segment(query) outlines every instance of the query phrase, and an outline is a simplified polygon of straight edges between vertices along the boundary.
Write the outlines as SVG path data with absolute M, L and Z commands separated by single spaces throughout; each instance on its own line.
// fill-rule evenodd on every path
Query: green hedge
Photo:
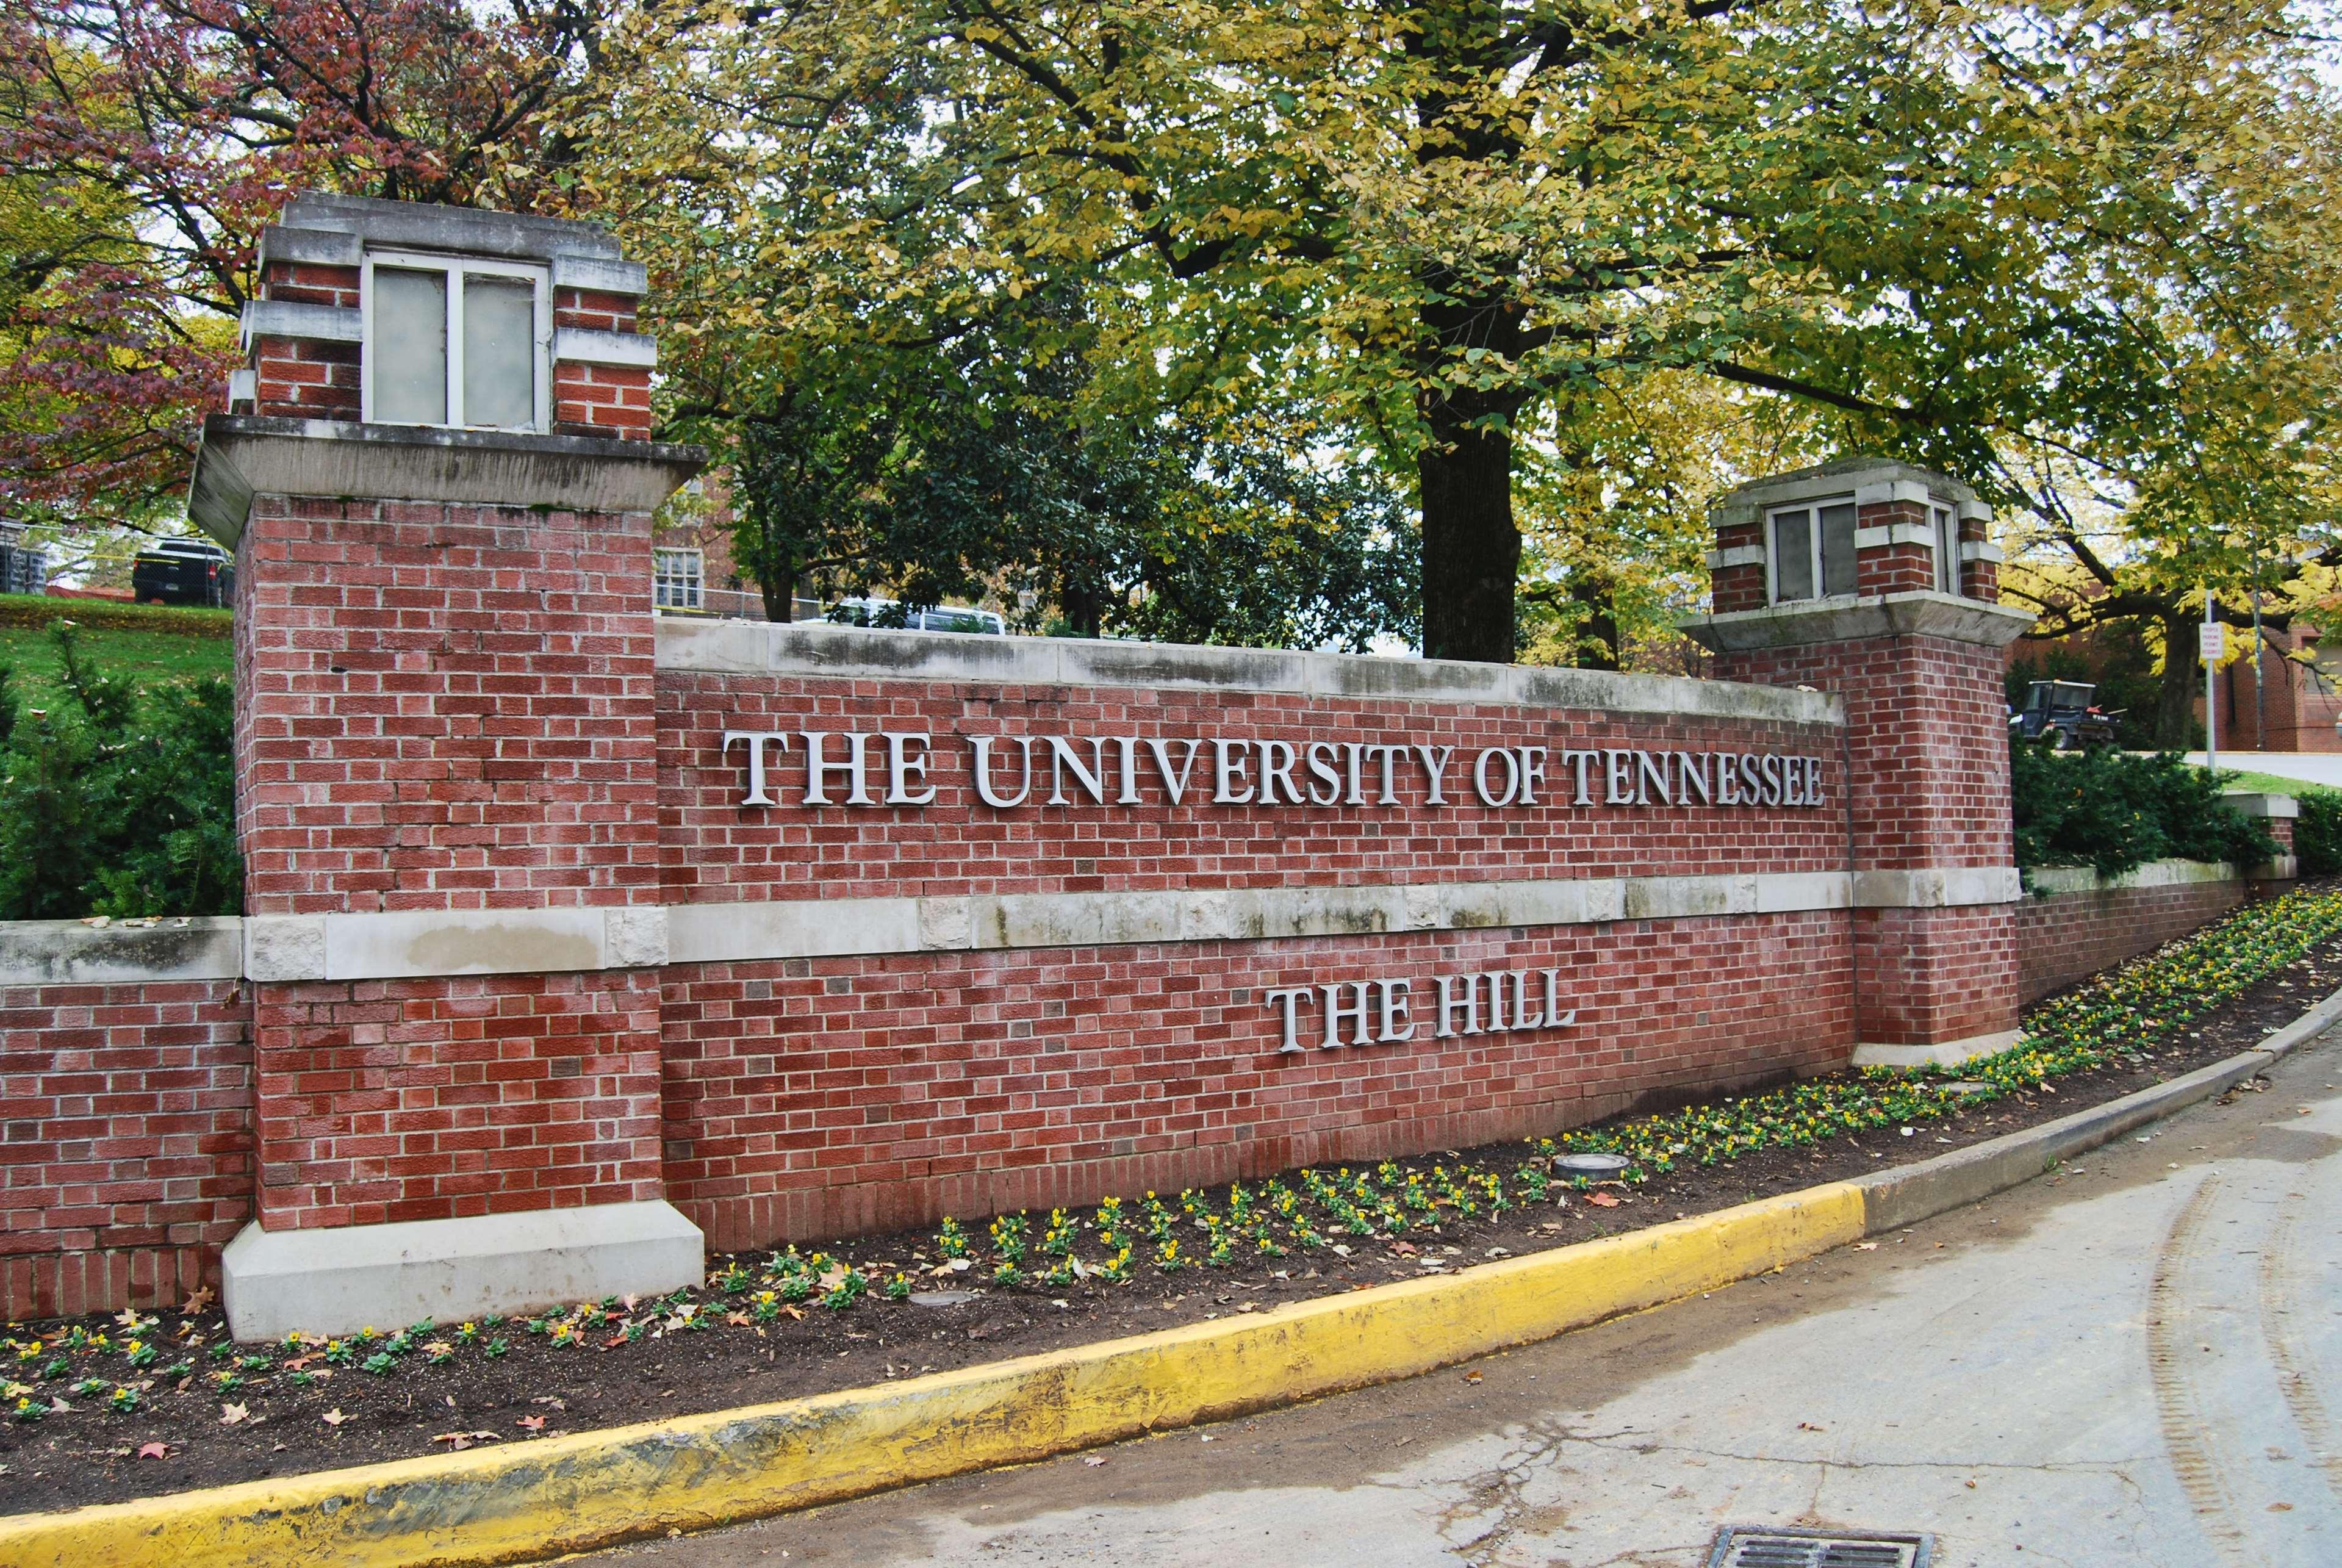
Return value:
M 63 598 L 45 596 L 0 595 L 0 627 L 47 627 L 65 620 L 86 628 L 160 632 L 201 638 L 225 639 L 232 636 L 233 613 L 226 609 L 129 603 L 100 599 Z
M 2342 871 L 2342 793 L 2309 786 L 2298 790 L 2299 814 L 2295 826 L 2295 849 L 2303 875 L 2324 876 Z
M 242 869 L 234 830 L 232 749 L 233 709 L 229 682 L 215 677 L 137 682 L 111 676 L 93 664 L 77 644 L 77 626 L 52 626 L 65 701 L 26 702 L 5 666 L 0 666 L 0 920 L 240 913 Z
M 2221 800 L 2221 782 L 2228 776 L 2192 766 L 2176 752 L 2139 755 L 2106 747 L 2057 754 L 2040 742 L 2012 744 L 2012 786 L 2017 864 L 2027 870 L 2047 866 L 2089 866 L 2107 877 L 2119 875 L 2150 860 L 2181 859 L 2257 866 L 2277 853 L 2277 845 L 2261 820 L 2245 817 Z

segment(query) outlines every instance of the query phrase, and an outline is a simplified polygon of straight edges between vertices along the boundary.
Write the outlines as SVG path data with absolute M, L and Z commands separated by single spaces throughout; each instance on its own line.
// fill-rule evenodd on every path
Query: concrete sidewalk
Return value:
M 1843 1250 L 1763 1280 L 1449 1372 L 1260 1417 L 602 1556 L 686 1568 L 747 1562 L 1224 1564 L 1248 1553 L 1291 1563 L 1697 1566 L 1721 1523 L 1802 1523 L 1937 1533 L 1939 1568 L 2026 1563 L 2285 1568 L 2342 1560 L 2342 1030 L 2277 1066 L 2270 1091 L 2196 1109 L 2077 1161 L 2077 1168 L 1862 1248 Z

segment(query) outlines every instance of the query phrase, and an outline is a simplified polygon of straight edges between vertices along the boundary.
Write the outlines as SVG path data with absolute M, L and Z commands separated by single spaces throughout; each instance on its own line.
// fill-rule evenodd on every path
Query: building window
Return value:
M 654 588 L 655 607 L 664 609 L 700 610 L 703 607 L 704 554 L 697 548 L 660 548 L 654 551 Z
M 1852 594 L 1856 591 L 1856 504 L 1850 499 L 1777 508 L 1769 514 L 1769 556 L 1771 599 L 1776 603 Z
M 363 417 L 375 422 L 525 430 L 545 429 L 549 409 L 549 352 L 552 327 L 548 280 L 545 267 L 488 260 L 377 253 L 367 256 L 364 278 Z
M 1957 514 L 1950 508 L 1937 507 L 1931 508 L 1936 570 L 1937 591 L 1955 596 L 1961 594 L 1961 564 L 1959 551 L 1959 527 Z

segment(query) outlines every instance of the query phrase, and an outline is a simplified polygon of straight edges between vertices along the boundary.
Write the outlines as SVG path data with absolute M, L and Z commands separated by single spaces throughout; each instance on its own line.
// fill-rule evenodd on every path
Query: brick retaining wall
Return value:
M 2052 869 L 2036 873 L 2037 896 L 2027 899 L 2017 910 L 2020 994 L 2026 1005 L 2069 987 L 2092 973 L 2156 948 L 2230 911 L 2248 900 L 2251 885 L 2232 868 L 2186 861 L 2154 862 L 2127 877 L 2106 880 L 2087 870 Z
M 0 1310 L 12 1317 L 83 1312 L 178 1299 L 217 1272 L 219 1250 L 253 1214 L 253 1087 L 248 1000 L 237 980 L 157 979 L 96 984 L 0 985 L 0 1115 L 5 1119 L 5 1174 L 0 1200 Z

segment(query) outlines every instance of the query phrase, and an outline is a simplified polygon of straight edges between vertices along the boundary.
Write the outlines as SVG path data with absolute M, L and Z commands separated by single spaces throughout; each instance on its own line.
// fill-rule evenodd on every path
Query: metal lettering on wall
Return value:
M 1282 1020 L 1281 1054 L 1303 1052 L 1304 1014 L 1312 1010 L 1322 1022 L 1322 1039 L 1308 1031 L 1320 1050 L 1404 1043 L 1422 1036 L 1432 1040 L 1566 1027 L 1575 1020 L 1575 1010 L 1561 1010 L 1557 969 L 1533 971 L 1490 971 L 1434 977 L 1435 996 L 1426 999 L 1429 1016 L 1418 1019 L 1414 982 L 1407 979 L 1376 979 L 1267 990 L 1263 1000 Z
M 1183 805 L 1340 808 L 1407 806 L 1402 786 L 1425 807 L 1446 807 L 1466 793 L 1486 809 L 1568 807 L 1817 808 L 1826 804 L 1821 758 L 1767 752 L 1553 749 L 1530 745 L 1486 748 L 1464 759 L 1454 746 L 1231 739 L 964 735 L 966 775 L 977 799 L 996 811 L 1035 807 Z M 726 729 L 721 738 L 724 754 L 743 749 L 744 806 L 926 807 L 938 799 L 935 739 L 926 733 Z

